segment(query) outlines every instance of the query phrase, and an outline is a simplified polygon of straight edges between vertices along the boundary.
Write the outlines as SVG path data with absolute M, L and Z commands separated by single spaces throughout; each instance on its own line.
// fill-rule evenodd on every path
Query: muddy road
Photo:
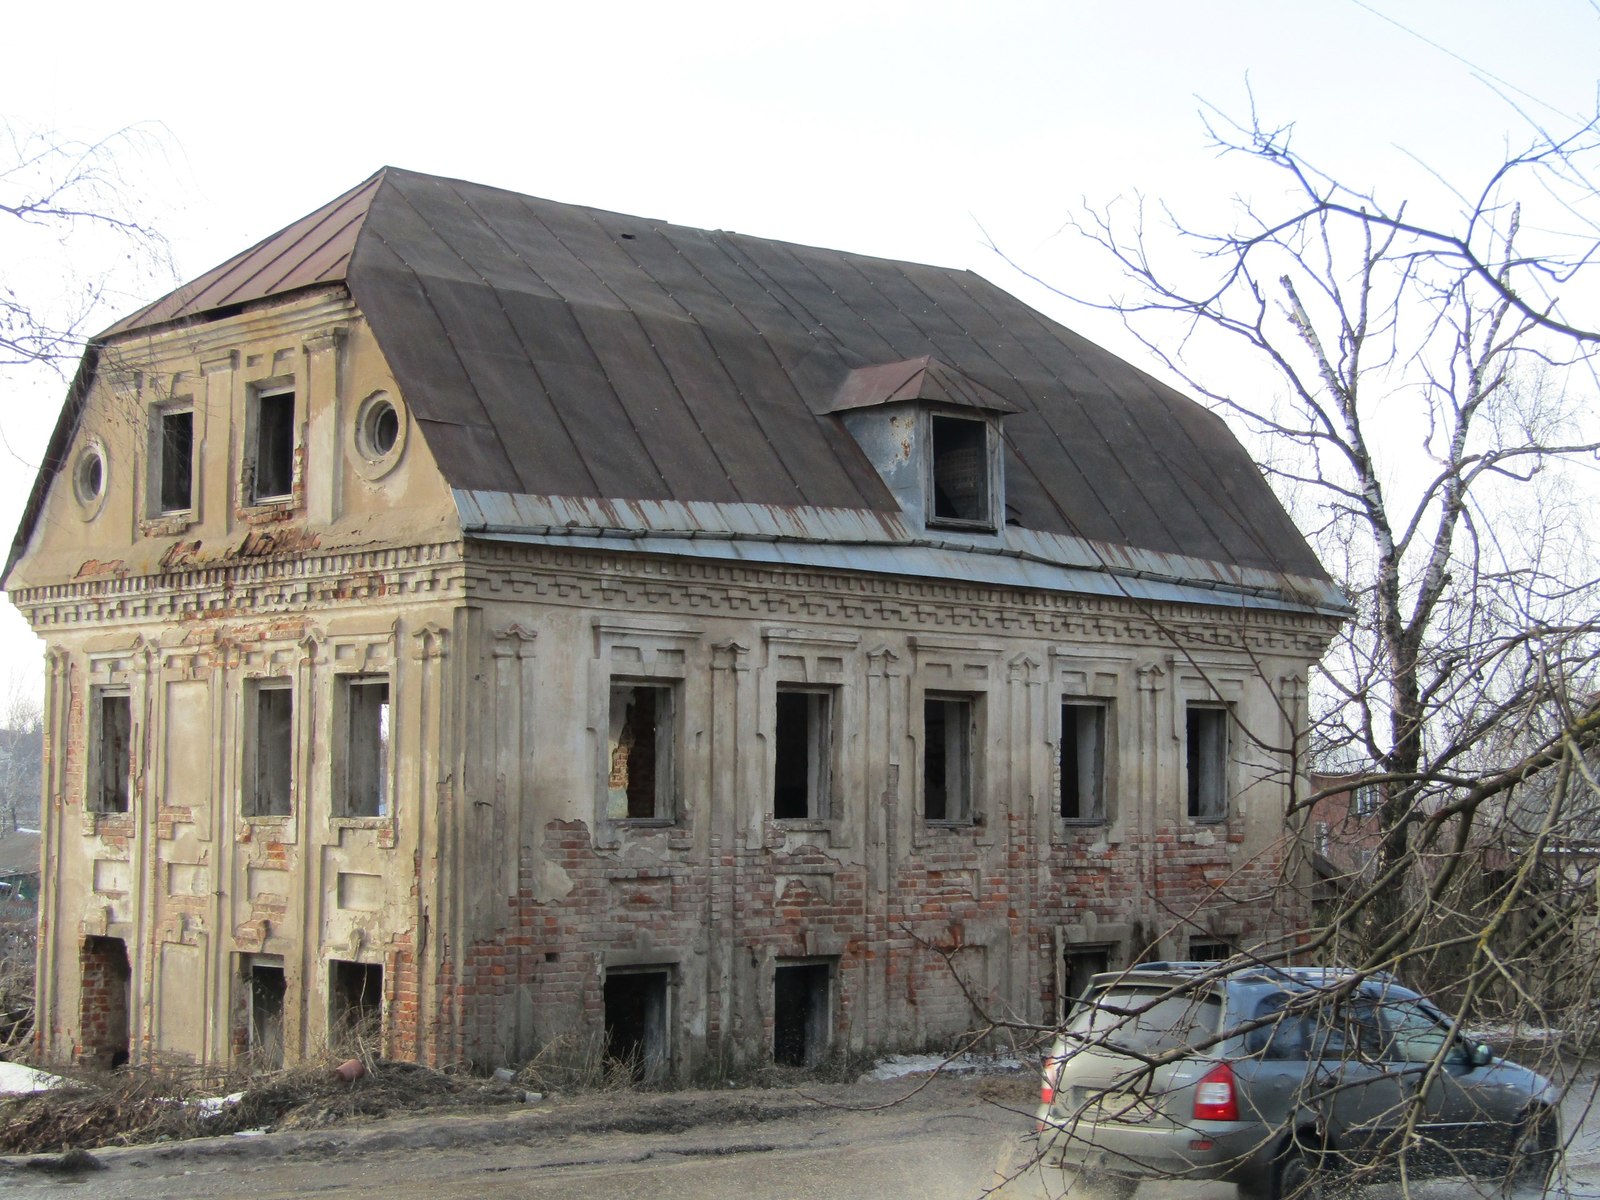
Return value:
M 798 1092 L 749 1090 L 641 1095 L 601 1095 L 537 1105 L 503 1114 L 397 1119 L 326 1129 L 213 1139 L 95 1152 L 100 1169 L 50 1173 L 12 1159 L 0 1165 L 0 1196 L 48 1196 L 66 1200 L 333 1196 L 449 1200 L 488 1196 L 612 1200 L 620 1195 L 658 1200 L 729 1200 L 767 1197 L 817 1200 L 1041 1200 L 1060 1187 L 1025 1169 L 1037 1083 L 1028 1072 L 819 1086 Z M 1600 1143 L 1584 1130 L 1558 1195 L 1600 1199 Z M 1165 1182 L 1144 1185 L 1138 1200 L 1234 1200 L 1229 1186 Z M 1412 1189 L 1418 1200 L 1501 1196 L 1495 1183 L 1448 1180 Z M 1359 1200 L 1395 1200 L 1399 1187 L 1370 1187 Z M 1582 1125 L 1586 1116 L 1575 1100 L 1572 1117 Z

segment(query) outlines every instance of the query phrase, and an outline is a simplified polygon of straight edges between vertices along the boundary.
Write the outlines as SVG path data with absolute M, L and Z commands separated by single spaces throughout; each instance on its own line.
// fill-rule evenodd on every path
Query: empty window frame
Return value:
M 1190 938 L 1187 959 L 1194 962 L 1222 962 L 1231 957 L 1232 947 L 1227 941 L 1213 938 Z
M 255 398 L 256 410 L 255 415 L 252 500 L 258 503 L 286 499 L 293 494 L 296 395 L 293 390 L 260 391 Z
M 90 774 L 90 806 L 93 811 L 104 813 L 126 813 L 130 808 L 131 774 L 131 701 L 127 691 L 97 691 L 93 692 L 93 727 L 91 744 L 94 758 Z
M 1111 969 L 1112 949 L 1109 945 L 1095 946 L 1074 946 L 1067 949 L 1064 955 L 1061 1018 L 1064 1021 L 1071 1017 L 1085 994 L 1093 977 Z
M 974 818 L 974 748 L 977 741 L 976 720 L 977 700 L 969 695 L 947 695 L 929 694 L 924 698 L 923 743 L 923 816 L 927 821 L 952 823 L 969 822 Z
M 382 965 L 340 960 L 329 960 L 330 976 L 329 1040 L 332 1045 L 353 1042 L 369 1045 L 381 1039 L 385 972 Z
M 671 972 L 669 968 L 632 968 L 619 971 L 607 971 L 603 987 L 604 1014 L 607 1060 L 627 1066 L 636 1080 L 657 1081 L 666 1074 L 670 1062 L 669 1007 Z
M 288 680 L 261 680 L 247 683 L 243 813 L 251 817 L 285 816 L 291 814 L 293 770 L 293 690 Z
M 1358 818 L 1366 818 L 1376 815 L 1381 805 L 1381 794 L 1379 785 L 1375 783 L 1364 783 L 1356 786 L 1351 792 L 1351 814 Z
M 390 691 L 387 676 L 342 676 L 337 685 L 343 752 L 336 778 L 336 815 L 348 817 L 381 817 L 389 815 L 390 745 Z
M 1187 814 L 1190 818 L 1202 820 L 1222 819 L 1228 815 L 1229 710 L 1223 705 L 1190 703 L 1186 707 Z
M 1059 815 L 1068 821 L 1102 822 L 1107 819 L 1106 774 L 1107 705 L 1103 702 L 1072 699 L 1062 701 L 1060 713 L 1059 766 Z
M 774 743 L 773 814 L 776 819 L 828 818 L 831 814 L 833 728 L 836 696 L 829 690 L 780 686 L 776 693 Z
M 931 517 L 932 521 L 977 525 L 992 528 L 994 524 L 989 443 L 990 426 L 986 421 L 960 417 L 934 415 L 930 417 L 931 465 Z
M 155 438 L 157 513 L 163 515 L 187 512 L 193 508 L 194 416 L 192 408 L 158 410 Z
M 774 973 L 774 1015 L 773 1058 L 777 1064 L 804 1067 L 816 1066 L 827 1055 L 831 1032 L 831 993 L 832 963 L 825 962 L 778 963 Z
M 281 960 L 275 957 L 244 955 L 241 960 L 242 974 L 248 1012 L 248 1049 L 251 1070 L 268 1072 L 280 1069 L 284 1061 L 284 1014 L 286 990 L 286 976 Z
M 607 792 L 607 814 L 611 819 L 670 820 L 674 814 L 677 692 L 671 684 L 613 681 L 610 689 Z

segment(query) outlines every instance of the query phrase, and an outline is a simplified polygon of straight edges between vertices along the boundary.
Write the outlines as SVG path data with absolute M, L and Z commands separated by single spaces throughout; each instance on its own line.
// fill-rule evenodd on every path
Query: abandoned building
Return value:
M 517 1063 L 554 1037 L 601 1038 L 651 1071 L 688 1075 L 729 1064 L 941 1043 L 989 1013 L 1049 1020 L 1086 972 L 1148 953 L 1202 957 L 1287 932 L 1296 912 L 1278 900 L 1292 734 L 1303 713 L 1306 676 L 1338 621 L 1343 602 L 1244 452 L 1217 417 L 972 274 L 584 209 L 443 178 L 389 169 L 96 337 L 77 372 L 11 553 L 4 586 L 48 646 L 38 1049 L 49 1058 L 293 1061 L 364 1021 L 386 1055 L 432 1062 Z

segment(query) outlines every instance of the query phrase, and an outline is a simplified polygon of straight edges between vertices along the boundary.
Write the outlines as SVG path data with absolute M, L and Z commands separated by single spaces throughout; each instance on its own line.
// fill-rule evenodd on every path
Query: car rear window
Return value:
M 1207 1040 L 1217 1032 L 1220 1023 L 1221 1005 L 1214 996 L 1163 996 L 1168 989 L 1114 988 L 1100 993 L 1073 1018 L 1069 1030 L 1087 1042 L 1101 1042 L 1147 1054 L 1156 1054 Z

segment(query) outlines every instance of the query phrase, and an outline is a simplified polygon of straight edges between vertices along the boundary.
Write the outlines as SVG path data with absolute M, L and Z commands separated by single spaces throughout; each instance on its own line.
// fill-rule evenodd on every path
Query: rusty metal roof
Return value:
M 1215 414 L 1048 318 L 975 274 L 666 223 L 540 199 L 476 184 L 387 168 L 326 206 L 108 330 L 100 343 L 135 329 L 232 313 L 242 305 L 344 280 L 370 326 L 449 486 L 460 496 L 561 497 L 750 510 L 830 510 L 894 516 L 896 502 L 836 413 L 866 404 L 921 400 L 1003 412 L 1007 513 L 1024 529 L 1064 544 L 1119 548 L 1163 562 L 1205 562 L 1208 588 L 1239 571 L 1286 578 L 1285 594 L 1302 594 L 1306 580 L 1336 606 L 1328 578 L 1240 445 Z

